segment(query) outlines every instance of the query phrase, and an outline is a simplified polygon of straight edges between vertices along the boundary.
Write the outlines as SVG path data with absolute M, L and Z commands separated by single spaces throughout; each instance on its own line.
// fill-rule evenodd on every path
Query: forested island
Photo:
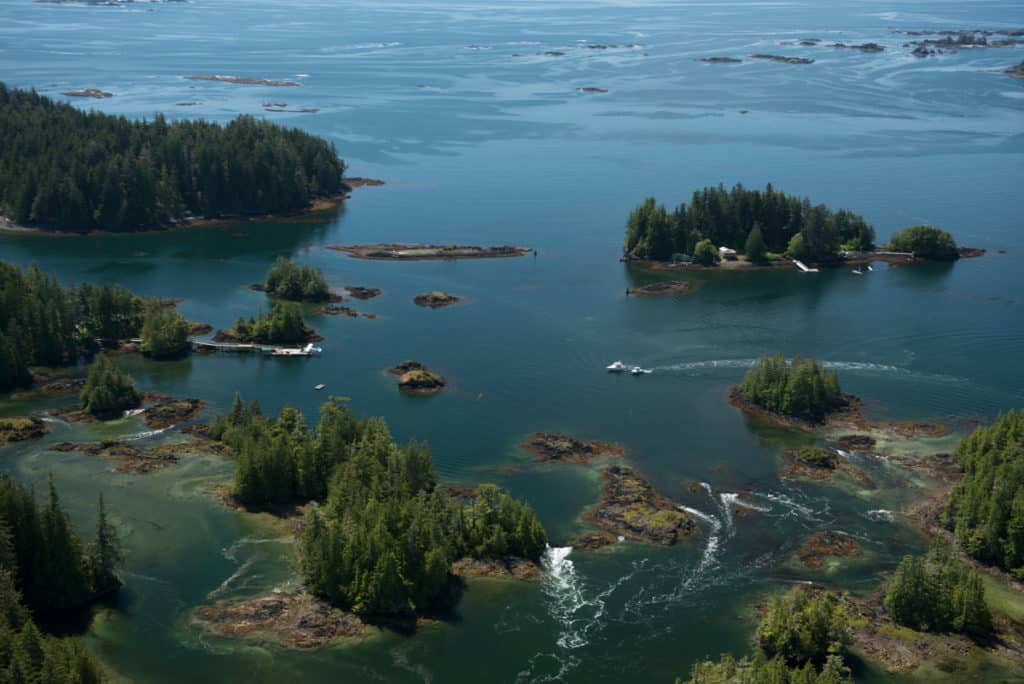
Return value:
M 269 313 L 261 309 L 255 317 L 239 317 L 232 328 L 217 332 L 213 341 L 261 344 L 296 344 L 315 341 L 319 339 L 314 330 L 305 323 L 301 308 L 297 303 L 285 301 L 274 301 L 271 306 Z
M 718 259 L 718 247 L 726 246 L 745 253 L 753 263 L 784 254 L 798 259 L 825 260 L 836 258 L 841 249 L 868 250 L 874 247 L 875 229 L 860 216 L 847 210 L 835 211 L 821 204 L 813 205 L 810 200 L 776 191 L 770 183 L 764 190 L 748 189 L 739 184 L 728 190 L 723 186 L 710 186 L 694 192 L 689 203 L 681 203 L 670 213 L 650 197 L 632 212 L 627 222 L 625 252 L 632 257 L 660 261 L 671 260 L 674 253 L 692 255 L 696 263 L 711 265 Z
M 340 301 L 340 296 L 332 294 L 320 269 L 309 266 L 300 265 L 291 260 L 284 257 L 279 257 L 268 271 L 263 284 L 252 288 L 263 291 L 272 296 L 294 301 L 320 302 L 333 300 Z
M 286 406 L 276 418 L 263 415 L 258 403 L 245 404 L 237 395 L 229 413 L 210 424 L 209 436 L 230 446 L 237 458 L 233 496 L 245 506 L 257 509 L 310 501 L 323 502 L 309 512 L 300 543 L 300 566 L 307 591 L 361 616 L 406 618 L 449 610 L 459 595 L 451 576 L 453 562 L 464 557 L 497 561 L 513 557 L 538 562 L 546 544 L 546 534 L 530 508 L 490 485 L 481 485 L 468 501 L 451 498 L 439 486 L 428 447 L 414 442 L 397 446 L 381 418 L 357 419 L 352 411 L 333 398 L 322 405 L 318 425 L 310 431 L 300 411 Z
M 712 267 L 726 260 L 730 266 L 787 267 L 794 260 L 820 264 L 865 263 L 876 260 L 900 262 L 954 260 L 963 256 L 979 256 L 984 250 L 958 247 L 950 233 L 931 226 L 913 226 L 894 234 L 886 245 L 876 249 L 874 228 L 859 215 L 847 210 L 833 210 L 824 205 L 814 205 L 808 200 L 776 191 L 769 183 L 764 190 L 752 190 L 738 184 L 727 191 L 724 186 L 710 187 L 694 192 L 689 204 L 683 202 L 671 212 L 650 197 L 630 213 L 626 228 L 624 259 Z
M 225 126 L 204 121 L 168 121 L 159 113 L 150 121 L 136 121 L 97 112 L 85 112 L 32 92 L 0 85 L 0 175 L 0 212 L 18 225 L 72 231 L 127 231 L 170 226 L 195 217 L 215 217 L 292 212 L 306 209 L 315 198 L 341 195 L 347 188 L 342 179 L 345 167 L 332 143 L 303 132 L 240 115 Z
M 826 371 L 816 359 L 796 357 L 790 363 L 781 354 L 773 356 L 764 356 L 745 374 L 740 384 L 732 393 L 733 404 L 760 410 L 810 424 L 821 423 L 832 413 L 847 407 L 852 398 L 842 392 L 837 373 Z

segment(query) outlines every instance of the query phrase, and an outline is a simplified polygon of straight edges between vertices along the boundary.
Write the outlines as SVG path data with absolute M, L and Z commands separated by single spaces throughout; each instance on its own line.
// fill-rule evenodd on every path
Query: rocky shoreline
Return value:
M 291 301 L 298 301 L 304 303 L 338 303 L 344 301 L 343 296 L 333 291 L 329 291 L 326 297 L 314 298 L 305 298 L 298 300 L 288 300 Z M 264 293 L 271 297 L 283 299 L 289 299 L 279 294 L 277 291 L 268 291 L 264 285 L 259 283 L 255 283 L 248 286 L 248 289 L 255 291 Z
M 632 540 L 664 546 L 670 546 L 699 530 L 697 524 L 673 503 L 659 494 L 650 483 L 630 467 L 612 464 L 602 472 L 603 490 L 601 499 L 587 515 L 587 519 L 606 532 Z
M 759 420 L 774 426 L 805 431 L 836 429 L 845 427 L 868 428 L 869 425 L 862 412 L 863 403 L 858 397 L 848 394 L 844 396 L 847 403 L 846 407 L 832 412 L 821 422 L 816 422 L 786 415 L 766 409 L 748 400 L 740 391 L 738 386 L 732 386 L 729 392 L 728 401 L 730 405 Z
M 622 446 L 608 442 L 580 440 L 567 435 L 549 432 L 532 433 L 520 447 L 536 455 L 538 461 L 545 462 L 562 462 L 587 463 L 593 458 L 605 456 L 620 457 L 626 453 Z
M 440 308 L 452 305 L 462 301 L 461 297 L 440 291 L 431 291 L 433 292 L 423 293 L 415 296 L 413 302 L 419 306 L 429 308 Z
M 190 80 L 196 80 L 222 82 L 241 85 L 256 85 L 274 87 L 300 87 L 301 83 L 293 81 L 243 77 L 224 75 L 188 75 L 183 78 Z
M 649 296 L 656 296 L 672 294 L 690 294 L 695 288 L 693 281 L 673 281 L 675 280 L 656 283 L 634 288 L 627 288 L 626 295 Z
M 36 417 L 18 416 L 0 418 L 0 446 L 16 442 L 27 441 L 42 438 L 48 431 L 45 422 Z
M 379 243 L 360 245 L 330 245 L 327 249 L 343 252 L 354 258 L 376 260 L 417 260 L 450 259 L 507 258 L 522 256 L 532 251 L 531 248 L 512 246 L 472 246 L 393 243 Z

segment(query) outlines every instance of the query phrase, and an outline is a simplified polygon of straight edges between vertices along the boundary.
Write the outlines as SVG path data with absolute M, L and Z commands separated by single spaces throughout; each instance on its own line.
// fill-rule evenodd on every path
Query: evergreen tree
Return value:
M 748 260 L 753 263 L 762 263 L 766 258 L 767 249 L 764 240 L 763 234 L 759 224 L 755 223 L 747 238 L 745 246 L 745 254 Z
M 18 218 L 18 223 L 82 231 L 100 229 L 118 231 L 161 226 L 194 215 L 284 212 L 302 209 L 318 196 L 337 195 L 346 189 L 342 179 L 345 166 L 333 145 L 318 137 L 243 115 L 224 125 L 199 120 L 169 122 L 160 114 L 151 121 L 136 121 L 97 112 L 86 112 L 28 91 L 0 86 L 0 166 L 0 213 Z
M 190 328 L 189 324 L 184 317 L 175 310 L 162 307 L 152 307 L 146 314 L 143 321 L 141 332 L 141 350 L 152 358 L 161 359 L 180 357 L 188 351 L 190 346 L 188 339 Z
M 90 576 L 92 591 L 96 594 L 106 594 L 117 590 L 121 585 L 121 581 L 116 572 L 116 568 L 123 562 L 124 555 L 118 535 L 108 519 L 103 495 L 100 494 L 98 502 L 98 513 L 95 537 L 89 548 L 87 563 L 90 571 Z
M 888 249 L 901 252 L 911 252 L 919 257 L 940 260 L 954 260 L 958 258 L 959 252 L 956 242 L 950 234 L 933 226 L 919 225 L 904 229 L 891 237 L 888 244 Z
M 711 241 L 707 239 L 703 239 L 696 243 L 692 257 L 692 262 L 706 266 L 717 264 L 720 258 L 719 251 Z
M 130 377 L 114 365 L 106 354 L 99 354 L 90 367 L 85 384 L 80 394 L 83 410 L 103 420 L 107 420 L 119 417 L 123 411 L 140 406 L 142 398 Z
M 322 301 L 328 299 L 331 294 L 328 286 L 320 270 L 309 266 L 301 266 L 290 260 L 283 257 L 279 257 L 266 275 L 264 286 L 265 291 L 275 296 L 294 301 Z
M 847 405 L 847 400 L 840 387 L 837 373 L 827 373 L 816 360 L 797 357 L 789 364 L 782 355 L 762 357 L 744 376 L 738 388 L 739 394 L 748 401 L 770 411 L 814 422 L 820 422 L 830 413 Z

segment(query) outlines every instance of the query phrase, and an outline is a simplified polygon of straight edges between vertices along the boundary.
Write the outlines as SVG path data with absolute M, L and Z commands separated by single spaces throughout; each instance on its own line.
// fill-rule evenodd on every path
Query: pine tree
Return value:
M 101 492 L 98 502 L 98 513 L 95 537 L 89 548 L 88 561 L 92 590 L 94 594 L 106 594 L 117 590 L 121 585 L 121 581 L 116 572 L 116 568 L 123 560 L 124 556 L 122 547 L 115 528 L 111 525 L 108 519 L 103 495 Z
M 760 263 L 765 260 L 767 250 L 760 224 L 755 223 L 746 240 L 745 247 L 745 254 L 748 260 L 753 263 Z

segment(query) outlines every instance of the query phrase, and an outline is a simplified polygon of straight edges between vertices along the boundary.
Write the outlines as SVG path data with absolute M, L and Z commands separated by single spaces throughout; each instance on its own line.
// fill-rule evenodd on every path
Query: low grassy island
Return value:
M 25 441 L 42 438 L 46 434 L 47 430 L 45 422 L 35 417 L 19 416 L 0 417 L 0 446 L 15 442 Z
M 0 213 L 22 226 L 81 232 L 97 230 L 124 231 L 172 226 L 194 218 L 289 213 L 305 210 L 318 198 L 342 196 L 347 189 L 342 179 L 345 166 L 333 145 L 318 137 L 242 115 L 225 125 L 201 121 L 168 121 L 160 114 L 151 121 L 136 121 L 97 112 L 86 112 L 28 91 L 0 86 L 0 167 Z
M 344 252 L 355 258 L 377 260 L 426 260 L 449 259 L 505 258 L 522 256 L 532 251 L 532 248 L 512 246 L 473 246 L 388 243 L 353 245 L 331 245 L 328 249 Z
M 341 296 L 331 292 L 320 269 L 297 264 L 293 261 L 280 256 L 268 271 L 263 284 L 252 287 L 272 296 L 298 302 L 314 302 L 341 301 Z
M 414 297 L 414 303 L 421 307 L 432 308 L 440 308 L 452 305 L 462 301 L 461 297 L 440 291 L 433 291 L 426 293 L 420 294 Z
M 287 345 L 318 341 L 322 339 L 304 321 L 301 308 L 297 303 L 276 301 L 272 305 L 269 313 L 260 310 L 256 317 L 239 317 L 231 329 L 218 331 L 213 338 L 215 342 L 222 342 L 256 344 L 278 344 Z
M 445 378 L 424 368 L 420 369 L 411 370 L 402 374 L 398 380 L 398 386 L 400 391 L 412 394 L 435 394 L 440 392 L 446 384 Z
M 763 357 L 745 374 L 741 384 L 733 388 L 730 397 L 731 403 L 746 411 L 758 414 L 770 414 L 799 424 L 820 425 L 833 413 L 847 409 L 856 399 L 849 395 L 844 395 L 839 384 L 838 373 L 826 372 L 817 360 L 798 357 L 789 362 L 781 355 Z M 799 458 L 809 465 L 817 466 L 819 461 L 824 465 L 829 459 L 818 450 L 802 450 Z
M 624 455 L 625 451 L 620 445 L 601 441 L 581 440 L 564 434 L 548 432 L 540 432 L 530 435 L 521 447 L 535 455 L 540 462 L 563 462 L 586 463 L 592 459 L 604 456 L 620 457 Z

